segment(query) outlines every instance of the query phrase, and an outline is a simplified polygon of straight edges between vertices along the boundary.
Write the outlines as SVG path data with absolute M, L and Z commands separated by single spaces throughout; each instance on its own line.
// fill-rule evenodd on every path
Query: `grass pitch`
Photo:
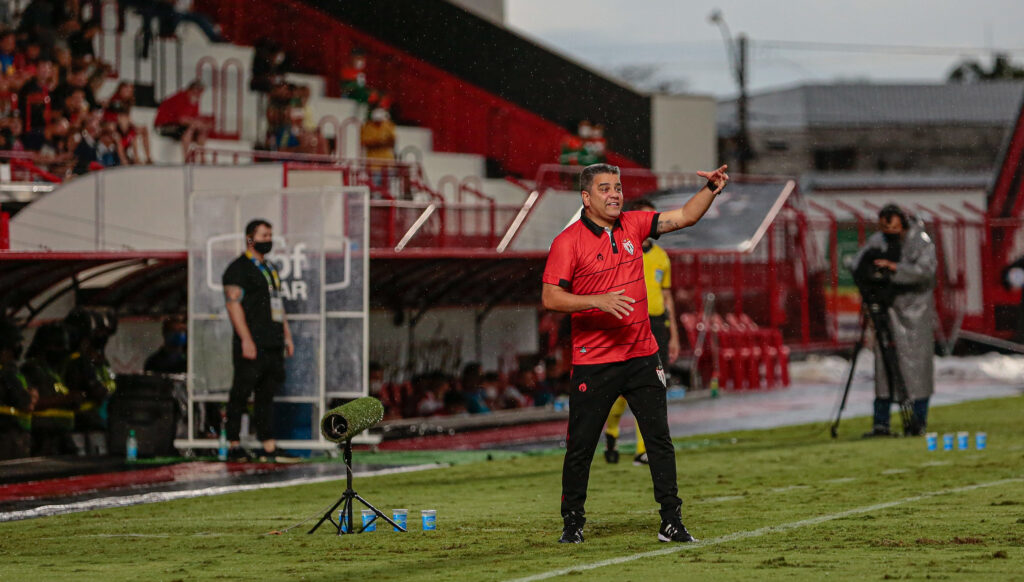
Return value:
M 829 440 L 825 426 L 807 426 L 679 439 L 677 457 L 685 523 L 703 543 L 672 546 L 655 541 L 658 521 L 648 470 L 627 462 L 609 467 L 598 454 L 592 471 L 585 544 L 574 546 L 558 545 L 561 454 L 524 455 L 469 462 L 444 469 L 355 480 L 357 492 L 383 509 L 409 508 L 411 533 L 397 534 L 380 525 L 376 532 L 338 538 L 326 527 L 306 536 L 312 521 L 279 535 L 266 535 L 323 512 L 343 491 L 343 481 L 195 499 L 0 524 L 0 580 L 391 580 L 503 580 L 561 571 L 558 579 L 627 580 L 888 579 L 1024 580 L 1024 399 L 1017 397 L 933 409 L 930 428 L 939 432 L 987 431 L 988 451 L 926 452 L 923 438 L 860 441 L 865 419 L 846 420 L 839 441 Z M 420 509 L 437 509 L 437 532 L 418 531 Z M 619 558 L 626 561 L 594 568 L 590 565 Z M 366 462 L 370 453 L 356 453 Z

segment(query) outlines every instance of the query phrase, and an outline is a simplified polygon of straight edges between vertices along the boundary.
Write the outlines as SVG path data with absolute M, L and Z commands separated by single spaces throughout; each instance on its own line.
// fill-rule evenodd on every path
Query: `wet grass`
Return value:
M 558 515 L 561 455 L 520 455 L 464 462 L 451 468 L 356 480 L 358 493 L 382 508 L 409 508 L 411 525 L 418 526 L 419 509 L 437 509 L 437 531 L 398 534 L 380 526 L 377 532 L 339 538 L 324 527 L 311 536 L 305 533 L 313 523 L 287 529 L 310 516 L 319 516 L 342 493 L 342 481 L 75 514 L 0 524 L 0 580 L 426 580 L 499 580 L 582 566 L 602 560 L 667 549 L 655 540 L 658 518 L 648 471 L 625 462 L 610 467 L 599 455 L 592 470 L 585 545 L 567 547 L 556 543 L 561 524 Z M 847 421 L 840 440 L 831 441 L 824 426 L 806 426 L 680 439 L 676 445 L 685 523 L 705 543 L 674 548 L 678 551 L 561 576 L 568 579 L 607 580 L 895 579 L 1024 580 L 1024 399 L 1019 397 L 967 403 L 933 410 L 931 429 L 941 432 L 986 430 L 990 444 L 987 451 L 926 452 L 923 438 L 860 441 L 856 429 L 866 429 L 866 420 Z M 1011 479 L 996 485 L 962 489 Z

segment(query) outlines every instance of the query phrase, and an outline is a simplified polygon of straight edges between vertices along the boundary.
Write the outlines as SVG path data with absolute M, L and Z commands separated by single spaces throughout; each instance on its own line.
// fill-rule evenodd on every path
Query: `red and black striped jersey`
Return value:
M 642 242 L 649 237 L 657 238 L 657 224 L 659 213 L 640 211 L 622 212 L 611 230 L 599 226 L 587 217 L 584 210 L 580 220 L 572 224 L 556 237 L 551 246 L 542 282 L 557 285 L 576 295 L 597 295 L 619 290 L 636 301 L 633 312 L 621 319 L 597 309 L 592 309 L 572 314 L 573 365 L 612 363 L 650 355 L 659 350 L 650 328 L 644 276 Z

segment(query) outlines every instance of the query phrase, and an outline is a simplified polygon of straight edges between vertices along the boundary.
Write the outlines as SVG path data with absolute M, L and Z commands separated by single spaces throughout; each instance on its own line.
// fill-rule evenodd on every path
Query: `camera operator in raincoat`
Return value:
M 879 295 L 888 315 L 897 359 L 913 410 L 913 421 L 908 430 L 914 434 L 923 434 L 926 426 L 929 400 L 934 390 L 934 328 L 936 320 L 933 290 L 936 282 L 937 262 L 934 243 L 925 231 L 923 221 L 909 216 L 898 206 L 890 203 L 879 211 L 879 231 L 873 234 L 855 256 L 851 266 L 856 276 L 872 269 L 881 291 Z M 880 348 L 875 341 L 875 391 L 873 428 L 865 437 L 890 436 L 890 412 L 892 403 L 900 398 L 898 392 L 891 391 Z

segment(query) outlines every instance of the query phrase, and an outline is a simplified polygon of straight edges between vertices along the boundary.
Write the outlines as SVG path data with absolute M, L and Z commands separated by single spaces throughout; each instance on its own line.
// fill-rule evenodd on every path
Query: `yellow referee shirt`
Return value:
M 644 251 L 643 261 L 649 311 L 649 316 L 662 316 L 665 312 L 662 290 L 671 288 L 670 260 L 666 252 L 659 246 L 652 243 L 649 250 Z

